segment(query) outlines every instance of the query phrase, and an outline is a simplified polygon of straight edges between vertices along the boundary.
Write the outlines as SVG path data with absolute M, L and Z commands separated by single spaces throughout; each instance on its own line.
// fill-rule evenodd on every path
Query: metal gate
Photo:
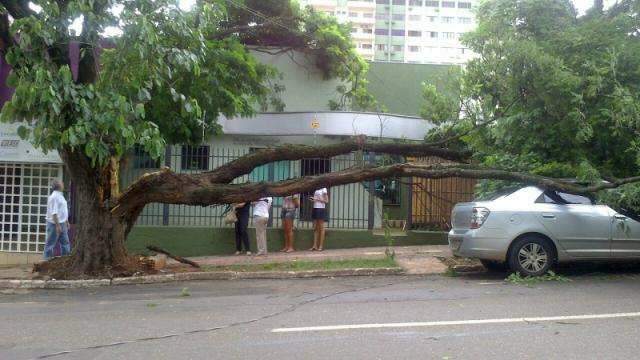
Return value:
M 54 179 L 62 180 L 62 165 L 54 164 L 39 164 L 0 162 L 0 197 L 2 201 L 0 205 L 0 251 L 23 252 L 43 252 L 46 235 L 45 229 L 46 225 L 45 220 L 50 183 Z

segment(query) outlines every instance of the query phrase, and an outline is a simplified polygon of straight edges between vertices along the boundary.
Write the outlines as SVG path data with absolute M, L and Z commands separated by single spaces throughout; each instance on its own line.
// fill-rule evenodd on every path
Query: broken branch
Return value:
M 197 263 L 182 257 L 175 255 L 172 254 L 165 250 L 155 246 L 150 245 L 146 247 L 148 250 L 163 254 L 179 262 L 187 264 L 192 266 L 196 268 L 200 268 L 200 265 Z

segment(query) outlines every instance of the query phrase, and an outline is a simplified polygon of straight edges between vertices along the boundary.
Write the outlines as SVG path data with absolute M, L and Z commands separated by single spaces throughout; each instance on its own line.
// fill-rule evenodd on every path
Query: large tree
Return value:
M 269 95 L 268 80 L 275 75 L 274 70 L 259 64 L 247 50 L 248 45 L 259 51 L 274 51 L 272 47 L 289 48 L 313 54 L 327 77 L 337 77 L 345 81 L 343 103 L 372 104 L 360 81 L 366 66 L 351 44 L 348 27 L 309 9 L 303 11 L 285 1 L 201 1 L 190 11 L 181 10 L 177 3 L 167 0 L 65 0 L 30 2 L 26 0 L 1 0 L 0 36 L 5 57 L 14 68 L 8 83 L 15 88 L 15 95 L 2 109 L 3 120 L 28 122 L 20 134 L 44 150 L 58 150 L 77 190 L 78 222 L 75 246 L 71 257 L 61 260 L 73 277 L 125 271 L 130 261 L 124 245 L 127 234 L 145 205 L 152 202 L 195 205 L 217 204 L 253 200 L 265 195 L 279 196 L 329 186 L 387 177 L 418 176 L 436 178 L 456 176 L 512 180 L 580 193 L 586 193 L 639 180 L 631 177 L 604 184 L 582 187 L 539 176 L 467 165 L 445 166 L 424 166 L 408 164 L 356 168 L 318 176 L 275 183 L 231 184 L 232 180 L 248 173 L 256 167 L 274 161 L 338 155 L 358 151 L 417 156 L 435 156 L 464 163 L 473 160 L 468 149 L 442 147 L 453 138 L 418 144 L 370 143 L 359 136 L 340 144 L 320 147 L 298 145 L 259 151 L 202 174 L 176 174 L 167 169 L 144 175 L 121 193 L 118 177 L 120 163 L 135 145 L 158 157 L 166 143 L 197 141 L 203 127 L 215 132 L 217 116 L 250 115 Z M 79 47 L 79 64 L 76 75 L 72 70 L 74 43 Z M 105 38 L 104 33 L 110 27 L 119 28 L 120 35 Z M 75 34 L 69 27 L 80 21 L 83 28 Z M 500 116 L 501 101 L 489 116 Z
M 476 161 L 487 166 L 557 177 L 576 178 L 585 182 L 631 176 L 640 172 L 640 45 L 639 1 L 624 1 L 604 11 L 598 4 L 585 15 L 578 17 L 571 0 L 494 0 L 481 3 L 477 10 L 478 29 L 464 36 L 463 42 L 478 55 L 453 80 L 451 85 L 458 97 L 453 97 L 427 84 L 424 91 L 425 105 L 423 115 L 441 121 L 443 129 L 453 132 L 475 130 L 454 146 L 462 146 L 473 152 Z M 640 197 L 627 196 L 635 192 L 632 185 L 619 189 L 617 195 L 627 192 L 626 205 L 640 201 Z M 482 191 L 491 191 L 506 184 L 502 182 L 484 181 Z M 611 192 L 599 194 L 612 201 Z M 439 131 L 435 136 L 444 136 L 448 131 Z
M 323 60 L 318 63 L 326 77 L 337 77 L 348 83 L 366 70 L 366 64 L 352 46 L 348 29 L 330 18 L 288 2 L 201 1 L 190 10 L 180 9 L 178 1 L 160 0 L 113 1 L 109 0 L 69 0 L 47 1 L 8 0 L 0 2 L 0 39 L 4 58 L 14 68 L 6 84 L 15 88 L 13 98 L 3 106 L 2 121 L 21 121 L 31 125 L 20 128 L 20 134 L 45 151 L 57 150 L 77 190 L 78 226 L 71 270 L 76 273 L 94 273 L 126 262 L 125 237 L 141 207 L 115 217 L 111 209 L 119 205 L 120 190 L 118 172 L 121 162 L 134 146 L 140 146 L 154 157 L 159 157 L 167 143 L 194 142 L 201 140 L 203 127 L 210 134 L 218 130 L 216 123 L 218 116 L 249 116 L 274 95 L 268 84 L 277 75 L 275 70 L 257 62 L 247 49 L 250 45 L 257 51 L 269 51 L 275 46 L 304 52 Z M 252 10 L 260 4 L 260 11 Z

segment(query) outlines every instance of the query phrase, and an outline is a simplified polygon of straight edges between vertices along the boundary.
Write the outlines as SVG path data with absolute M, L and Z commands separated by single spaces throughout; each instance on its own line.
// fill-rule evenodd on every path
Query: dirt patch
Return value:
M 33 269 L 34 274 L 33 279 L 47 279 L 70 280 L 83 279 L 104 278 L 125 277 L 156 274 L 159 272 L 153 268 L 153 263 L 148 257 L 142 256 L 130 256 L 121 264 L 111 267 L 107 267 L 98 272 L 87 274 L 85 273 L 81 274 L 75 273 L 71 270 L 73 259 L 70 255 L 62 257 L 57 257 L 48 261 L 34 264 Z
M 447 266 L 440 261 L 436 258 L 432 256 L 403 256 L 397 258 L 397 263 L 405 270 L 407 274 L 422 274 L 420 275 L 429 274 L 439 274 L 443 273 L 447 270 Z
M 452 268 L 458 266 L 482 266 L 479 260 L 469 258 L 453 256 L 450 257 L 434 256 L 448 267 Z

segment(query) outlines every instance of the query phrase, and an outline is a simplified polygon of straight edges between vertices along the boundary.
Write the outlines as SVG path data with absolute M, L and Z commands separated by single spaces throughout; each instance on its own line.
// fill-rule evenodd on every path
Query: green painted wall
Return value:
M 440 88 L 444 88 L 444 85 L 451 76 L 450 71 L 457 66 L 445 65 L 371 62 L 367 78 L 369 82 L 369 90 L 381 104 L 385 105 L 390 113 L 414 116 L 419 116 L 420 108 L 422 101 L 422 82 L 432 83 Z
M 230 228 L 160 227 L 146 227 L 138 226 L 133 229 L 127 240 L 127 248 L 132 253 L 146 253 L 146 245 L 156 245 L 176 255 L 185 256 L 198 256 L 231 254 L 235 251 L 234 230 Z M 373 235 L 370 231 L 362 230 L 335 230 L 329 229 L 326 234 L 325 249 L 366 247 L 371 246 L 386 246 L 385 237 L 378 235 Z M 447 233 L 439 232 L 408 232 L 407 236 L 399 236 L 394 238 L 394 244 L 398 246 L 447 244 Z M 296 230 L 295 248 L 305 250 L 311 247 L 314 233 L 310 230 Z M 268 249 L 273 252 L 281 249 L 283 245 L 282 229 L 268 229 Z M 249 229 L 252 250 L 255 250 L 255 229 Z
M 315 59 L 313 56 L 297 52 L 289 52 L 273 55 L 261 52 L 253 51 L 252 54 L 261 62 L 272 66 L 279 70 L 283 78 L 273 81 L 281 85 L 284 85 L 285 89 L 280 95 L 281 99 L 285 104 L 285 111 L 291 112 L 296 111 L 313 111 L 330 110 L 328 105 L 330 99 L 337 99 L 337 93 L 336 88 L 341 82 L 335 79 L 324 79 L 323 75 L 314 64 Z M 274 49 L 274 53 L 278 50 Z

